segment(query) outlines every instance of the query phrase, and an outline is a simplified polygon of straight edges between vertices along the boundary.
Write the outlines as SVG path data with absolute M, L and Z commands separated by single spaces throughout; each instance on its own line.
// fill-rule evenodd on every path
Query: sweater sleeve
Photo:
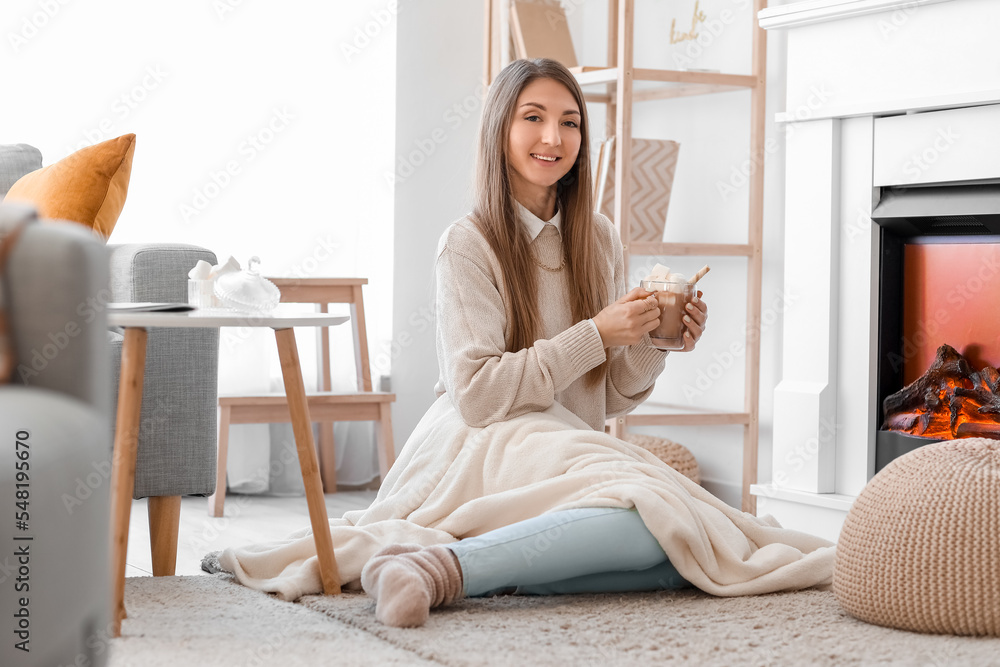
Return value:
M 588 321 L 579 322 L 550 339 L 536 341 L 532 347 L 514 352 L 506 351 L 505 333 L 507 317 L 503 300 L 492 273 L 480 262 L 452 248 L 445 241 L 438 256 L 436 268 L 437 332 L 437 350 L 445 389 L 467 424 L 479 427 L 550 407 L 555 395 L 588 371 L 602 363 L 606 357 L 600 336 Z
M 608 418 L 630 412 L 649 396 L 657 378 L 664 369 L 667 353 L 656 348 L 652 344 L 649 337 L 646 333 L 638 343 L 628 346 L 613 347 L 609 351 L 609 360 L 606 378 L 606 410 Z M 614 301 L 622 297 L 627 291 L 624 275 L 624 258 L 622 245 L 612 224 L 607 218 L 599 216 L 605 230 L 610 229 L 610 243 L 614 261 Z

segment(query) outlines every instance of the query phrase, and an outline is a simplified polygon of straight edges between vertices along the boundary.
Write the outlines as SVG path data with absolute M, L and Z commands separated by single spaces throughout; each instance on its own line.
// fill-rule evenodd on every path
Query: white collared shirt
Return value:
M 528 232 L 530 240 L 534 241 L 547 224 L 552 224 L 561 235 L 561 211 L 557 210 L 554 216 L 548 221 L 544 221 L 534 215 L 531 211 L 515 200 L 519 211 L 520 220 Z

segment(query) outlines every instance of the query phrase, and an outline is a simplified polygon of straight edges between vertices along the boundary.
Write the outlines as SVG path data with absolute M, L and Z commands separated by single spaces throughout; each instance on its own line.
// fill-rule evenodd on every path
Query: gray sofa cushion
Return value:
M 105 331 L 105 314 L 99 304 L 107 300 L 108 268 L 108 249 L 88 230 L 77 223 L 51 222 L 31 222 L 23 231 L 9 259 L 6 275 L 10 282 L 10 317 L 19 323 L 14 329 L 13 338 L 18 362 L 14 372 L 14 381 L 33 387 L 56 390 L 88 403 L 105 415 L 112 411 L 107 390 L 110 364 Z
M 38 148 L 25 144 L 15 144 L 11 145 L 0 145 L 0 198 L 4 197 L 14 183 L 24 175 L 42 167 L 42 156 Z

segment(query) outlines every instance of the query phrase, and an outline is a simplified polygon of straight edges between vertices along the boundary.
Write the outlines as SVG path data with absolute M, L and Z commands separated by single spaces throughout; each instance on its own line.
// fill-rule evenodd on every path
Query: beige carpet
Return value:
M 642 594 L 474 599 L 434 613 L 425 628 L 404 630 L 384 627 L 374 619 L 372 601 L 362 594 L 348 593 L 338 597 L 308 596 L 296 605 L 236 585 L 226 574 L 169 578 L 128 578 L 126 588 L 128 612 L 121 639 L 112 641 L 110 665 L 156 667 L 162 665 L 463 665 L 776 665 L 888 665 L 937 667 L 1000 665 L 1000 639 L 935 636 L 891 630 L 860 622 L 842 612 L 830 592 L 812 591 L 744 598 L 714 598 L 693 590 Z

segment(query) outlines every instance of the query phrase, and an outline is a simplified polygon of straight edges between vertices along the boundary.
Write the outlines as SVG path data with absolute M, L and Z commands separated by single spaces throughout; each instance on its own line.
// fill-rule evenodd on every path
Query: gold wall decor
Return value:
M 699 35 L 697 31 L 697 24 L 706 20 L 706 15 L 700 9 L 698 0 L 696 0 L 691 21 L 691 29 L 686 33 L 679 33 L 676 29 L 676 19 L 672 19 L 670 33 L 670 43 L 675 44 L 680 42 L 696 40 Z

